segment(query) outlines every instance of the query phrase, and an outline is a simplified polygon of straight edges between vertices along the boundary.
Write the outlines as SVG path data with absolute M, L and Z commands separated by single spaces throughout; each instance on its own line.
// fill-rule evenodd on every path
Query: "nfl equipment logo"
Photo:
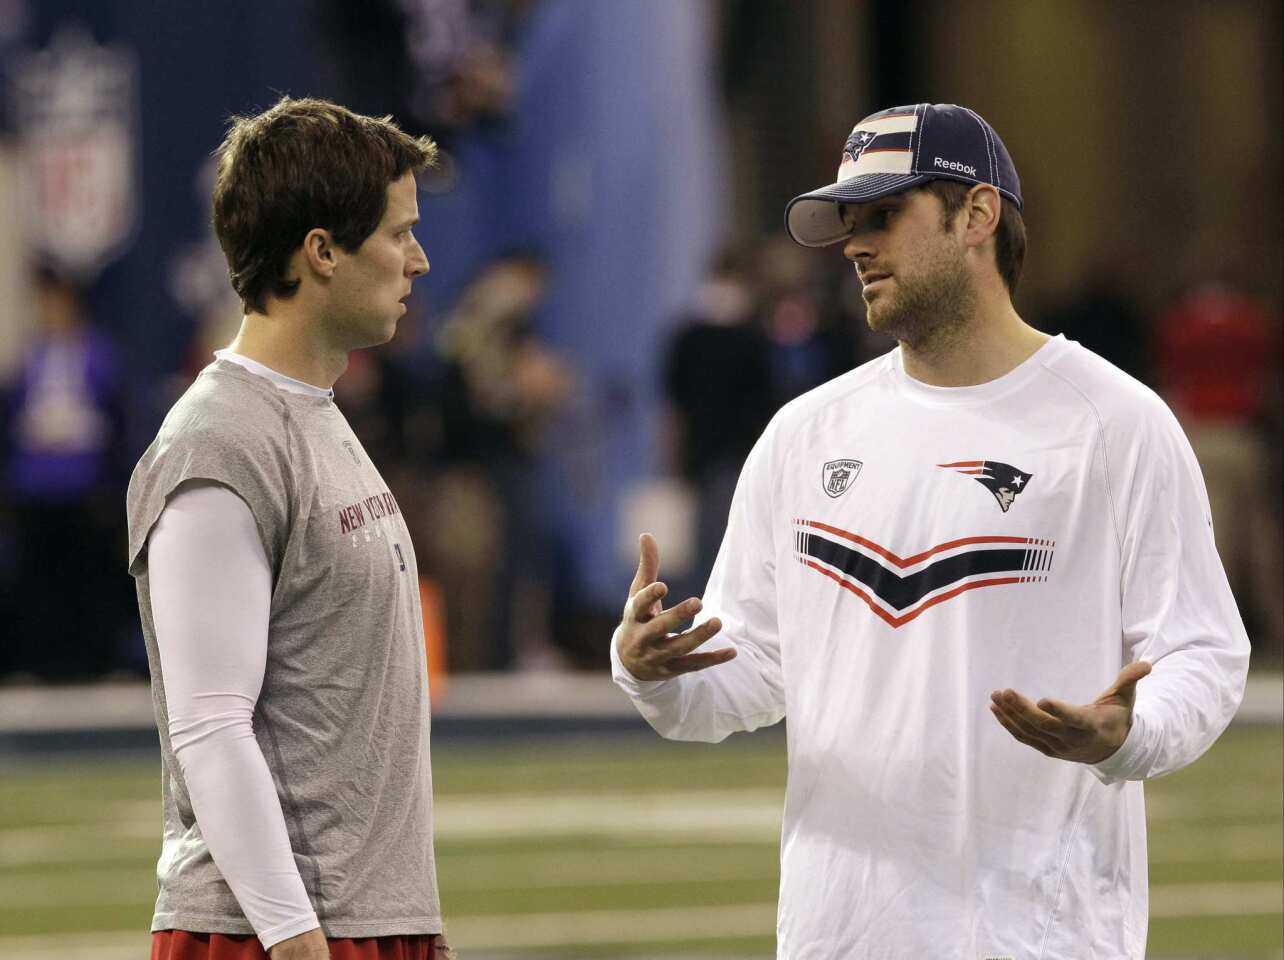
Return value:
M 859 460 L 843 459 L 828 462 L 824 464 L 822 472 L 822 483 L 825 493 L 832 498 L 837 498 L 847 491 L 851 484 L 857 477 L 863 464 Z

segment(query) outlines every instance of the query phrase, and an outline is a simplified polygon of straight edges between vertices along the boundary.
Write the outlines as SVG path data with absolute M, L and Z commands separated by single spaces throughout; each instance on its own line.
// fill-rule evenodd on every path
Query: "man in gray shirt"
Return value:
M 414 279 L 428 271 L 428 262 L 411 229 L 418 219 L 415 172 L 433 163 L 435 144 L 403 133 L 388 119 L 365 118 L 327 101 L 284 99 L 259 116 L 235 119 L 221 148 L 213 201 L 215 228 L 246 313 L 239 333 L 174 406 L 132 476 L 128 498 L 130 569 L 136 580 L 162 750 L 164 829 L 152 960 L 202 960 L 211 956 L 303 960 L 400 957 L 439 960 L 446 955 L 433 854 L 427 679 L 415 555 L 397 503 L 333 401 L 332 388 L 351 352 L 392 338 Z

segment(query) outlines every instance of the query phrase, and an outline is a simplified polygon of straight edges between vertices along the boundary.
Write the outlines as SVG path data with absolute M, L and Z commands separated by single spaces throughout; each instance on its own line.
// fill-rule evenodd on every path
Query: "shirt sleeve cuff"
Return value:
M 259 932 L 258 937 L 265 951 L 270 949 L 275 945 L 285 940 L 299 935 L 320 927 L 319 920 L 313 911 L 309 915 L 289 921 Z
M 1134 711 L 1131 728 L 1125 740 L 1113 754 L 1096 764 L 1089 765 L 1089 768 L 1102 783 L 1107 785 L 1131 779 L 1134 772 L 1145 741 L 1144 718 L 1140 712 Z
M 633 699 L 644 699 L 653 693 L 673 682 L 673 680 L 644 681 L 633 676 L 624 665 L 619 655 L 617 647 L 618 639 L 618 628 L 612 637 L 610 648 L 610 656 L 612 668 L 612 677 L 615 683 Z

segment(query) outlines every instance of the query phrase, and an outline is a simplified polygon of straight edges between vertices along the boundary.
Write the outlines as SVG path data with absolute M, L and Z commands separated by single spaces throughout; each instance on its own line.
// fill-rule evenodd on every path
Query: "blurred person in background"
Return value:
M 387 342 L 394 334 L 414 281 L 429 269 L 413 229 L 419 218 L 415 174 L 435 159 L 434 143 L 326 101 L 285 98 L 257 117 L 235 118 L 219 151 L 212 216 L 233 285 L 246 310 L 239 332 L 176 403 L 134 471 L 128 494 L 129 570 L 135 576 L 161 744 L 164 828 L 153 929 L 152 960 L 375 960 L 437 960 L 446 954 L 433 851 L 428 687 L 415 553 L 398 504 L 332 398 L 352 351 Z
M 667 349 L 664 365 L 664 390 L 669 406 L 667 445 L 675 471 L 696 494 L 696 541 L 692 582 L 706 583 L 722 538 L 736 483 L 743 461 L 772 414 L 773 383 L 768 344 L 758 321 L 758 304 L 741 254 L 725 251 L 697 293 L 695 306 L 679 325 Z
M 836 960 L 872 954 L 891 960 L 1007 956 L 1144 958 L 1148 920 L 1145 814 L 1141 782 L 1195 761 L 1226 728 L 1242 697 L 1250 648 L 1207 524 L 1208 505 L 1197 463 L 1174 417 L 1152 391 L 1076 343 L 1035 330 L 1013 308 L 1026 250 L 1020 179 L 998 133 L 972 110 L 949 104 L 919 104 L 881 111 L 858 122 L 845 144 L 836 182 L 791 200 L 785 216 L 793 239 L 812 248 L 838 243 L 862 280 L 869 327 L 899 341 L 898 348 L 804 395 L 778 412 L 747 458 L 707 593 L 664 609 L 658 544 L 643 534 L 638 567 L 611 648 L 614 678 L 655 730 L 670 738 L 711 741 L 788 719 L 788 772 L 781 850 L 778 956 Z
M 407 372 L 397 365 L 386 349 L 354 352 L 343 377 L 334 384 L 335 401 L 373 461 L 379 463 L 382 475 L 402 478 L 407 470 L 408 453 L 406 435 L 406 422 L 414 401 L 414 389 Z
M 447 149 L 465 131 L 503 123 L 510 117 L 515 100 L 515 71 L 513 47 L 534 0 L 371 0 L 357 5 L 345 0 L 323 0 L 317 7 L 321 34 L 327 44 L 330 68 L 338 70 L 343 85 L 356 106 L 385 109 L 390 93 L 399 98 L 395 112 L 407 118 L 408 128 L 432 132 Z
M 3 476 L 14 541 L 12 634 L 0 656 L 0 669 L 53 681 L 68 681 L 104 675 L 123 662 L 123 641 L 131 605 L 129 580 L 120 574 L 115 558 L 125 538 L 118 507 L 125 481 L 123 446 L 125 436 L 123 379 L 117 348 L 105 333 L 92 327 L 83 298 L 75 284 L 50 267 L 40 267 L 34 274 L 36 327 L 13 382 L 3 395 Z
M 431 671 L 443 675 L 457 665 L 450 664 L 444 644 L 444 598 L 434 577 L 434 557 L 431 544 L 443 505 L 434 499 L 441 434 L 440 414 L 432 386 L 432 374 L 414 365 L 419 348 L 418 338 L 426 323 L 420 303 L 412 295 L 393 341 L 379 348 L 351 353 L 345 375 L 336 382 L 334 401 L 387 482 L 418 551 L 422 610 Z
M 841 321 L 841 316 L 827 299 L 825 287 L 814 262 L 785 236 L 773 236 L 761 246 L 757 273 L 763 290 L 762 323 L 769 347 L 769 357 L 773 381 L 773 410 L 807 391 L 849 370 L 856 357 L 856 342 L 852 332 Z
M 1216 540 L 1237 595 L 1242 598 L 1256 646 L 1277 658 L 1284 653 L 1284 543 L 1281 537 L 1280 479 L 1272 448 L 1271 419 L 1277 424 L 1280 384 L 1280 317 L 1261 302 L 1227 284 L 1200 286 L 1185 293 L 1158 317 L 1154 332 L 1158 387 L 1178 415 L 1202 467 L 1208 491 Z
M 444 589 L 451 670 L 469 671 L 556 666 L 560 660 L 548 636 L 550 544 L 548 526 L 538 494 L 538 464 L 552 418 L 566 402 L 575 384 L 571 367 L 542 341 L 532 324 L 532 315 L 544 297 L 545 266 L 537 256 L 521 253 L 504 256 L 487 266 L 462 295 L 438 333 L 437 350 L 443 364 L 436 397 L 441 423 L 440 469 L 436 478 L 429 567 Z

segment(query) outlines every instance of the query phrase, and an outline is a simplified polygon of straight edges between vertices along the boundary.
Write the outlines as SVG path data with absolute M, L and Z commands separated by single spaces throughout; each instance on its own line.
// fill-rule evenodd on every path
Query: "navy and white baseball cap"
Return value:
M 1022 201 L 1019 179 L 1009 153 L 994 129 L 974 111 L 957 105 L 923 103 L 887 109 L 864 118 L 856 125 L 844 146 L 836 182 L 792 199 L 786 209 L 786 227 L 791 237 L 802 246 L 817 247 L 833 244 L 849 235 L 840 218 L 839 203 L 863 203 L 912 188 L 933 179 L 952 179 L 971 184 L 989 183 L 1021 209 Z

